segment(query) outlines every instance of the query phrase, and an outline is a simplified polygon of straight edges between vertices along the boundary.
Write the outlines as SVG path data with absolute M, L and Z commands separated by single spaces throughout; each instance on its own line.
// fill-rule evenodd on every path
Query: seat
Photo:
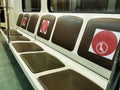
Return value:
M 118 46 L 119 37 L 120 33 L 120 25 L 119 27 L 120 20 L 118 19 L 98 18 L 100 19 L 95 19 L 89 20 L 88 24 L 87 25 L 81 41 L 77 52 L 79 56 L 78 57 L 82 57 L 81 59 L 79 58 L 78 59 L 79 62 L 90 70 L 91 70 L 95 72 L 101 76 L 102 78 L 102 76 L 107 78 L 108 82 L 111 79 L 110 77 L 106 77 L 103 73 L 99 73 L 99 71 L 94 71 L 96 69 L 92 69 L 95 68 L 96 68 L 96 64 L 97 64 L 99 68 L 104 69 L 108 74 L 110 70 L 112 74 L 113 73 L 116 71 L 112 71 L 114 67 L 113 65 L 115 64 L 114 58 L 116 50 L 119 49 Z M 45 90 L 89 90 L 87 89 L 94 90 L 103 90 L 103 88 L 95 84 L 95 82 L 90 80 L 89 77 L 85 77 L 79 73 L 79 74 L 72 70 L 64 70 L 66 71 L 62 71 L 46 75 L 40 76 L 38 80 L 43 86 Z M 64 25 L 64 29 L 61 29 L 62 27 L 56 24 L 56 27 L 53 35 L 52 42 L 62 47 L 71 51 L 73 50 L 74 46 L 74 42 L 76 39 L 74 41 L 73 37 L 72 39 L 69 37 L 72 37 L 76 36 L 76 33 L 74 36 L 74 33 L 78 31 L 75 31 L 75 27 L 73 30 L 75 32 L 71 33 L 70 32 L 72 32 L 71 28 L 66 29 Z M 98 53 L 93 52 L 93 49 L 91 49 L 94 39 L 95 39 L 97 38 L 95 45 L 96 48 L 100 48 L 97 50 L 104 51 L 105 55 Z M 115 47 L 111 53 L 113 54 L 111 56 L 107 55 L 106 54 L 108 51 L 106 50 L 112 49 L 107 47 L 112 47 L 110 46 L 115 45 Z M 67 32 L 67 36 L 64 36 L 65 35 L 66 35 L 67 30 L 71 30 L 69 31 L 69 35 Z M 97 33 L 100 33 L 100 36 L 96 37 Z M 85 62 L 82 62 L 82 58 L 87 58 L 83 60 Z M 89 64 L 85 64 L 87 63 L 85 61 L 89 61 Z M 115 37 L 113 36 L 115 35 L 118 38 L 113 38 Z M 92 64 L 90 67 L 90 63 L 92 62 Z M 59 26 L 61 28 L 56 28 Z M 114 39 L 115 40 L 111 40 L 111 39 Z M 70 42 L 68 41 L 72 41 L 73 42 Z M 61 25 L 64 23 L 60 22 L 62 23 Z M 63 39 L 63 36 L 64 38 L 66 39 Z M 111 41 L 109 42 L 108 42 L 109 40 Z M 106 84 L 108 85 L 110 83 Z M 102 31 L 102 36 L 101 34 Z M 65 40 L 65 44 L 64 41 L 64 40 Z M 104 36 L 105 38 L 103 38 Z M 105 39 L 105 41 L 103 40 Z M 68 42 L 68 44 L 66 43 Z M 109 43 L 110 45 L 108 45 Z M 103 47 L 101 46 L 103 45 Z M 114 90 L 113 88 L 112 90 Z M 58 20 L 59 22 L 59 19 Z M 73 33 L 73 36 L 72 35 Z M 113 43 L 110 43 L 111 42 Z M 102 47 L 102 50 L 101 48 Z M 95 64 L 95 67 L 94 66 Z
M 17 51 L 18 52 L 20 53 L 21 52 L 37 51 L 43 51 L 43 49 L 39 46 L 36 44 L 31 42 L 27 43 L 26 41 L 26 43 L 20 42 L 18 43 L 14 43 L 12 44 L 13 46 Z M 50 24 L 48 29 L 48 33 L 44 35 L 40 34 L 41 35 L 42 35 L 44 39 L 49 39 L 50 37 L 50 36 L 52 29 L 55 19 L 55 17 L 51 15 L 46 15 L 42 16 L 40 24 L 38 30 L 38 34 L 42 32 L 40 32 L 40 28 L 42 25 L 41 24 L 43 20 L 47 20 L 51 22 L 48 24 Z M 29 32 L 34 33 L 35 31 L 35 27 L 38 19 L 37 15 L 32 15 L 30 19 L 30 22 L 27 29 Z M 28 48 L 24 48 L 23 50 L 24 45 L 25 47 L 29 47 Z
M 37 24 L 39 17 L 40 16 L 36 14 L 32 14 L 30 18 L 29 23 L 27 29 L 27 31 L 33 34 L 35 33 L 36 24 Z
M 65 49 L 71 50 L 70 51 L 74 49 L 75 44 L 82 25 L 83 20 L 81 18 L 73 16 L 62 16 L 58 18 L 53 35 L 52 40 L 56 45 L 61 46 Z M 60 58 L 55 56 L 57 55 L 52 55 L 46 51 L 42 52 L 32 53 L 22 54 L 20 55 L 22 59 L 28 67 L 33 73 L 37 73 L 45 71 L 52 70 L 64 67 L 65 66 L 64 63 L 60 62 L 62 61 L 58 59 Z M 73 74 L 71 73 L 66 73 L 67 71 L 64 73 L 66 74 L 65 78 L 66 78 L 65 80 L 63 76 L 62 78 L 59 74 L 57 76 L 59 77 L 53 78 L 53 82 L 49 79 L 47 80 L 51 81 L 49 85 L 50 85 L 50 88 L 47 86 L 43 80 L 40 79 L 43 77 L 39 77 L 39 82 L 42 83 L 43 86 L 45 86 L 45 89 L 56 90 L 68 90 L 68 88 L 73 88 L 72 90 L 75 90 L 73 89 L 78 88 L 78 84 L 74 83 L 72 84 L 72 83 L 76 77 L 73 76 L 74 79 L 70 81 L 71 83 L 70 85 L 68 84 L 69 82 L 68 78 L 69 79 L 71 78 Z M 42 30 L 41 26 L 38 30 L 37 35 L 41 37 L 39 38 L 45 38 L 45 40 L 48 40 L 50 39 L 47 37 L 50 37 L 50 32 L 46 30 L 47 31 L 45 34 L 44 29 L 42 32 L 41 28 Z M 54 88 L 51 84 L 56 85 L 57 85 L 59 89 Z M 54 82 L 55 79 L 57 79 L 57 78 L 62 79 L 57 81 L 59 82 Z M 41 24 L 39 25 L 43 25 L 45 19 L 43 19 Z M 49 22 L 49 25 L 51 25 L 51 22 Z M 87 83 L 87 81 L 91 82 L 88 80 L 86 80 Z M 63 85 L 63 84 L 66 86 L 60 86 Z M 50 78 L 52 78 L 51 76 L 50 74 Z M 64 80 L 62 83 L 63 78 Z M 59 86 L 59 84 L 60 84 L 62 85 Z M 48 45 L 49 43 L 49 41 L 48 41 Z M 51 47 L 54 48 L 54 46 Z M 71 77 L 69 76 L 70 74 L 71 76 Z M 67 84 L 64 84 L 65 82 Z M 49 27 L 48 30 L 50 29 Z M 100 90 L 102 89 L 97 89 Z M 71 86 L 73 85 L 73 87 Z M 75 88 L 74 86 L 75 84 Z M 47 21 L 46 22 L 47 24 Z M 45 77 L 46 79 L 46 76 Z M 92 86 L 92 83 L 91 84 Z M 93 84 L 94 86 L 94 83 Z M 96 86 L 97 88 L 97 85 Z M 64 88 L 66 89 L 63 89 Z
M 23 35 L 21 34 L 16 30 L 14 29 L 10 29 L 10 35 L 14 35 L 21 36 Z M 21 15 L 20 13 L 16 24 L 19 28 L 21 25 L 21 23 L 23 16 L 22 12 Z M 3 29 L 3 31 L 7 36 L 8 34 L 8 30 L 7 29 Z
M 77 39 L 81 28 L 83 22 L 82 18 L 77 17 L 73 16 L 61 16 L 57 21 L 57 22 L 54 33 L 53 32 L 52 42 L 59 46 L 63 47 L 63 48 L 68 50 L 71 51 L 73 50 Z
M 30 41 L 30 39 L 24 36 L 10 36 L 10 41 Z
M 27 65 L 32 72 L 36 72 L 36 73 L 38 72 L 54 69 L 57 67 L 63 67 L 64 65 L 64 64 L 59 62 L 61 61 L 55 57 L 51 55 L 46 52 L 42 53 L 41 52 L 39 53 L 34 53 L 30 54 L 32 53 L 22 54 L 20 55 L 22 59 Z M 66 17 L 63 16 L 62 18 L 61 16 L 57 22 L 56 28 L 54 33 L 57 34 L 57 39 L 59 40 L 61 37 L 64 43 L 68 45 L 68 44 L 70 45 L 72 44 L 69 44 L 74 42 L 74 44 L 76 40 L 81 27 L 80 25 L 82 25 L 82 21 L 81 21 L 82 19 L 77 17 L 69 16 L 70 17 L 66 16 Z M 42 17 L 39 28 L 38 29 L 37 35 L 41 36 L 40 37 L 40 38 L 44 38 L 45 40 L 49 40 L 50 35 L 52 31 L 53 24 L 55 19 L 55 17 L 50 15 L 51 16 L 46 15 Z M 67 37 L 66 37 L 67 39 L 63 39 L 64 36 L 65 38 L 67 32 L 69 32 L 71 34 L 70 37 L 71 38 Z M 48 27 L 47 29 L 45 28 L 41 28 L 44 27 L 44 22 L 46 27 L 47 26 L 46 23 L 48 24 L 49 23 Z M 64 42 L 68 40 L 68 39 L 72 40 L 74 41 L 72 42 L 68 42 L 70 43 Z M 61 36 L 60 31 L 63 32 L 65 33 L 62 35 Z M 67 27 L 64 26 L 64 22 L 65 23 L 68 25 Z M 47 32 L 44 32 L 44 30 L 42 31 L 41 29 L 46 29 L 45 31 Z M 74 25 L 70 25 L 74 22 L 73 21 L 75 22 Z M 67 29 L 67 28 L 69 26 L 71 27 Z M 54 34 L 53 37 L 54 38 L 55 38 Z M 60 26 L 60 27 L 57 26 L 61 25 Z M 75 37 L 74 39 L 74 34 L 75 36 Z M 75 21 L 78 20 L 77 22 Z M 77 35 L 75 35 L 76 34 L 77 32 Z M 73 29 L 74 27 L 74 31 Z M 73 45 L 72 47 L 74 47 Z
M 21 22 L 21 26 L 20 24 L 20 23 L 16 23 L 22 27 L 20 28 L 23 28 L 25 30 L 27 28 L 27 24 L 30 22 L 28 22 L 30 18 L 30 15 L 29 14 L 25 14 L 22 19 Z M 10 41 L 29 41 L 31 40 L 27 37 L 23 36 L 19 35 L 21 36 L 17 35 L 14 35 L 10 36 Z M 12 31 L 15 32 L 17 31 Z
M 12 44 L 14 48 L 15 48 L 18 53 L 25 52 L 38 51 L 43 51 L 43 49 L 39 46 L 37 44 L 33 43 L 29 42 L 31 43 L 24 42 L 20 42 L 22 43 L 14 43 Z
M 42 84 L 45 89 L 46 90 L 103 90 L 102 88 L 97 85 L 93 82 L 88 79 L 82 75 L 72 70 L 68 69 L 68 70 L 61 71 L 59 72 L 46 75 L 42 76 L 38 78 L 39 82 Z
M 81 57 L 85 58 L 91 62 L 100 66 L 99 69 L 102 67 L 104 68 L 104 71 L 102 70 L 104 73 L 102 73 L 96 70 L 95 72 L 98 73 L 103 76 L 107 78 L 109 83 L 108 82 L 106 90 L 115 90 L 116 85 L 117 79 L 119 75 L 117 75 L 119 71 L 118 66 L 120 66 L 118 63 L 119 62 L 119 58 L 116 56 L 120 56 L 117 54 L 117 50 L 118 52 L 120 48 L 119 49 L 120 29 L 120 24 L 119 26 L 120 21 L 119 19 L 107 18 L 97 18 L 99 19 L 95 19 L 89 20 L 89 21 L 85 30 L 84 34 L 82 38 L 81 43 L 79 46 L 78 53 Z M 95 68 L 93 69 L 93 66 L 92 66 L 87 65 L 83 64 L 90 69 L 94 70 L 95 70 Z M 111 76 L 107 77 L 103 74 L 106 73 L 109 73 L 110 71 L 110 75 Z
M 17 31 L 13 29 L 10 29 L 10 35 L 14 36 L 14 35 L 18 36 L 22 36 L 22 34 Z M 8 30 L 4 29 L 3 31 L 7 36 L 8 34 Z
M 59 59 L 53 56 L 48 53 L 44 52 L 40 52 L 42 53 L 36 53 L 22 54 L 20 55 L 22 59 L 26 64 L 30 70 L 34 73 L 36 73 L 49 70 L 63 67 L 65 66 L 61 61 L 60 63 Z
M 89 21 L 85 30 L 84 34 L 82 38 L 81 43 L 78 50 L 78 54 L 83 57 L 94 63 L 95 63 L 109 70 L 111 70 L 114 62 L 113 58 L 115 54 L 114 51 L 115 53 L 118 44 L 118 40 L 119 36 L 118 37 L 120 30 L 119 31 L 120 25 L 119 27 L 120 20 L 118 19 L 104 18 L 101 18 L 97 19 L 93 19 Z M 94 37 L 93 38 L 94 34 L 94 33 L 98 32 L 102 32 L 103 30 L 103 35 L 99 36 L 98 40 L 94 43 L 98 43 L 98 45 L 98 46 L 92 46 L 92 47 L 93 50 L 90 50 L 91 45 L 93 45 Z M 104 45 L 104 49 L 106 46 L 106 50 L 102 55 L 102 51 L 100 54 L 99 47 L 100 49 L 99 45 Z M 110 54 L 109 52 L 110 52 L 109 48 L 113 48 L 113 50 Z M 93 47 L 98 47 L 98 51 L 96 51 Z M 114 55 L 110 56 L 109 55 L 113 54 Z M 116 33 L 117 34 L 112 34 L 112 33 Z M 115 48 L 113 45 L 114 42 Z M 99 35 L 99 33 L 97 34 Z M 94 44 L 96 45 L 97 45 L 97 44 Z M 107 53 L 108 51 L 108 55 Z M 107 39 L 104 39 L 105 38 Z M 112 58 L 109 58 L 110 57 Z
M 37 36 L 39 36 L 46 40 L 49 40 L 52 32 L 53 27 L 56 17 L 53 15 L 48 15 L 50 14 L 42 16 L 41 21 L 39 25 L 38 31 L 37 32 Z

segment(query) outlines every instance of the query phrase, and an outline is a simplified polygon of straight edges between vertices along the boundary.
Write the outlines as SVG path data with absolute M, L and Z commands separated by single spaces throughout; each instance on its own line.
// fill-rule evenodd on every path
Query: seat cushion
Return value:
M 40 52 L 42 53 L 36 53 L 22 54 L 20 55 L 23 60 L 27 65 L 30 70 L 34 73 L 36 73 L 49 70 L 58 68 L 66 66 L 60 61 L 58 61 L 60 60 L 55 57 L 45 52 Z
M 10 29 L 10 35 L 22 36 L 22 34 L 18 32 L 14 29 Z M 7 36 L 8 34 L 8 30 L 7 29 L 3 29 L 3 31 Z
M 14 43 L 12 44 L 13 46 L 16 50 L 16 51 L 20 53 L 20 52 L 24 52 L 35 51 L 43 51 L 43 49 L 41 47 L 34 43 L 20 42 L 22 43 Z
M 11 36 L 10 39 L 10 41 L 30 41 L 30 39 L 26 38 L 28 37 L 20 36 Z
M 41 84 L 42 84 L 45 89 L 46 90 L 103 90 L 102 88 L 97 85 L 93 82 L 82 75 L 72 70 L 67 70 L 63 71 L 54 73 L 39 77 L 39 79 L 38 79 Z

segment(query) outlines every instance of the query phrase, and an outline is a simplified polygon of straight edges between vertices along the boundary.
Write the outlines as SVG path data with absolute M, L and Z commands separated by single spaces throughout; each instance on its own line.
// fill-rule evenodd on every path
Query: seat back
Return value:
M 20 27 L 23 16 L 22 12 L 21 14 L 19 14 L 16 25 Z
M 78 51 L 79 56 L 80 56 L 88 60 L 89 61 L 94 63 L 102 67 L 103 67 L 108 70 L 111 70 L 114 62 L 114 58 L 115 54 L 118 44 L 120 37 L 120 21 L 119 19 L 105 18 L 98 18 L 100 19 L 95 19 L 89 20 L 88 24 L 87 24 L 84 34 L 80 43 L 80 45 Z M 88 66 L 84 64 L 86 66 L 89 68 L 92 68 Z
M 27 29 L 29 32 L 34 33 L 35 31 L 36 25 L 39 17 L 40 16 L 36 14 L 32 14 L 29 21 Z
M 40 24 L 37 32 L 37 36 L 41 37 L 46 40 L 49 40 L 50 38 L 50 37 L 53 27 L 55 20 L 55 16 L 51 15 L 43 15 L 41 18 Z
M 72 51 L 74 48 L 79 34 L 82 24 L 83 20 L 81 18 L 74 16 L 62 16 L 58 18 L 55 29 L 53 34 L 52 41 L 53 43 L 61 47 L 70 51 Z

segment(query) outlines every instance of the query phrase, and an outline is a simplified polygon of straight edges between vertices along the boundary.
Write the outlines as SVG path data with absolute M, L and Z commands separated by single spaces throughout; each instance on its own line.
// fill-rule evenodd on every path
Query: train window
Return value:
M 91 12 L 95 13 L 93 12 L 98 13 L 116 13 L 120 11 L 120 0 L 48 0 L 48 8 L 50 12 L 76 12 L 74 13 L 79 12 L 86 12 L 84 13 L 88 12 L 87 13 Z
M 89 12 L 93 11 L 97 12 L 98 11 L 106 11 L 107 9 L 108 4 L 108 0 L 82 0 L 80 6 L 79 10 L 84 11 L 91 11 Z
M 115 12 L 120 12 L 120 0 L 117 0 L 115 10 L 117 11 Z
M 24 12 L 39 12 L 41 7 L 41 3 L 40 0 L 22 0 L 22 8 Z

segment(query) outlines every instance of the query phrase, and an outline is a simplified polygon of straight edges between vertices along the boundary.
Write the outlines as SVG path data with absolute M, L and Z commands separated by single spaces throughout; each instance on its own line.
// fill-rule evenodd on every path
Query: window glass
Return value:
M 85 11 L 91 11 L 89 12 L 94 11 L 92 12 L 97 11 L 95 12 L 100 11 L 106 11 L 108 6 L 108 0 L 82 0 L 80 4 L 80 9 L 78 10 Z
M 39 12 L 41 7 L 41 3 L 40 0 L 22 0 L 22 8 L 24 12 Z
M 90 13 L 92 12 L 95 13 L 93 12 L 98 13 L 116 13 L 120 11 L 120 0 L 48 0 L 48 8 L 50 12 L 81 12 L 79 13 L 83 12 L 87 13 L 91 12 Z
M 120 12 L 120 0 L 117 0 L 116 3 L 116 7 L 115 8 L 116 12 Z

